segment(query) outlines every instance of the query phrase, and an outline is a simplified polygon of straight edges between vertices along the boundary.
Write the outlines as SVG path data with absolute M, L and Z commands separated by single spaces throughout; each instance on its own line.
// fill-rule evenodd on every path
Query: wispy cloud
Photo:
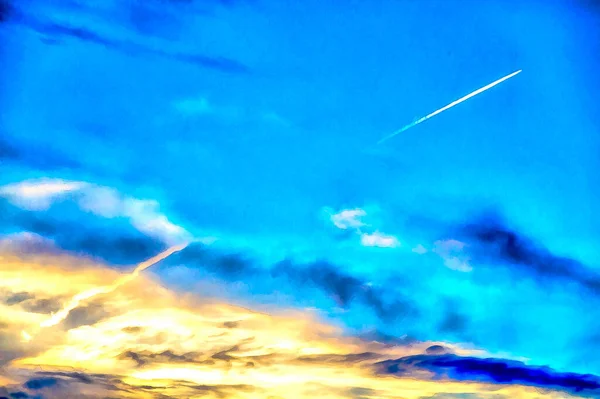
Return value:
M 86 27 L 73 25 L 68 22 L 61 22 L 46 15 L 33 15 L 29 9 L 18 8 L 12 20 L 16 23 L 56 39 L 63 39 L 68 38 L 104 46 L 113 50 L 133 55 L 161 57 L 202 67 L 226 73 L 237 74 L 247 74 L 251 71 L 247 65 L 227 57 L 167 50 L 150 45 L 139 40 L 135 41 L 131 39 L 115 37 Z
M 300 299 L 307 295 L 314 296 L 314 288 L 320 290 L 342 308 L 349 309 L 354 305 L 361 305 L 381 319 L 389 322 L 401 320 L 413 316 L 417 313 L 412 300 L 398 292 L 394 293 L 394 297 L 390 299 L 384 288 L 371 286 L 367 281 L 360 277 L 344 271 L 342 266 L 323 261 L 318 261 L 307 263 L 296 262 L 290 259 L 278 262 L 271 265 L 260 265 L 257 261 L 243 255 L 223 253 L 199 244 L 194 244 L 174 257 L 172 262 L 182 264 L 189 268 L 205 270 L 228 282 L 242 282 L 248 285 L 267 286 L 271 290 L 293 294 Z M 253 291 L 257 293 L 257 288 Z

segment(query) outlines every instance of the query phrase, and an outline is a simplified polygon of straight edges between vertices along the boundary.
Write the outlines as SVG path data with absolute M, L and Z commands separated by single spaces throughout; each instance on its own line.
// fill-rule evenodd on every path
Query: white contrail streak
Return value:
M 133 272 L 127 275 L 122 276 L 116 280 L 112 285 L 97 287 L 80 293 L 74 296 L 68 304 L 62 309 L 40 325 L 42 327 L 48 327 L 53 326 L 65 319 L 72 310 L 79 306 L 80 302 L 91 298 L 98 295 L 111 293 L 119 287 L 135 279 L 139 274 L 139 273 L 153 265 L 165 259 L 174 253 L 182 250 L 189 244 L 183 244 L 174 246 L 151 258 L 137 265 Z
M 407 125 L 387 136 L 378 141 L 377 144 L 380 144 L 409 129 L 444 111 L 485 91 L 514 76 L 521 72 L 523 70 L 518 70 L 487 85 L 481 88 L 474 91 L 467 95 L 462 97 L 443 107 L 425 116 Z
M 65 319 L 69 314 L 73 310 L 79 306 L 81 302 L 89 299 L 98 295 L 111 293 L 121 286 L 133 280 L 143 271 L 148 268 L 165 259 L 173 254 L 182 250 L 188 246 L 188 242 L 180 245 L 174 246 L 151 258 L 137 265 L 135 269 L 130 274 L 124 275 L 115 280 L 111 285 L 96 287 L 75 295 L 65 307 L 40 324 L 40 328 L 50 327 L 56 325 Z M 31 341 L 33 337 L 25 331 L 20 334 L 25 342 Z

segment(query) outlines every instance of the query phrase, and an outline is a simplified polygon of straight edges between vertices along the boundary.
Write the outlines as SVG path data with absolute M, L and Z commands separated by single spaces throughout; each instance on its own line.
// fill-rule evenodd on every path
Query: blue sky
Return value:
M 133 264 L 178 239 L 203 238 L 210 260 L 183 255 L 154 269 L 156 277 L 174 290 L 195 291 L 208 274 L 232 284 L 224 296 L 231 302 L 256 306 L 267 304 L 315 308 L 351 333 L 372 330 L 393 336 L 471 344 L 489 351 L 568 371 L 600 374 L 598 323 L 593 313 L 600 302 L 599 210 L 597 88 L 598 10 L 568 1 L 471 1 L 291 2 L 251 1 L 170 3 L 100 2 L 95 6 L 30 0 L 21 3 L 2 31 L 0 156 L 7 220 L 2 227 L 4 235 L 25 230 L 52 237 L 59 247 L 122 265 Z M 35 210 L 18 200 L 15 184 L 42 178 L 88 184 Z M 374 143 L 397 128 L 519 68 L 524 72 L 498 86 L 376 147 Z M 353 288 L 368 286 L 375 297 L 351 291 L 347 303 L 336 301 L 328 269 L 357 281 Z M 182 229 L 173 234 L 148 227 L 148 219 L 162 217 Z M 134 240 L 120 250 L 92 241 L 106 236 Z M 237 272 L 227 272 L 222 257 L 236 258 Z M 102 209 L 108 200 L 120 203 L 120 211 Z M 380 304 L 395 315 L 385 318 L 376 312 Z M 132 210 L 132 199 L 153 200 Z M 272 272 L 286 262 L 282 276 Z

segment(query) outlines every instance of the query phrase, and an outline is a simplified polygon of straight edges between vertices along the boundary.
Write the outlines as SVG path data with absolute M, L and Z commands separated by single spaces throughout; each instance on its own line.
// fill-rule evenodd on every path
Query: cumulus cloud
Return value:
M 395 248 L 400 246 L 400 242 L 395 236 L 382 233 L 376 230 L 372 230 L 372 227 L 363 220 L 368 216 L 366 210 L 360 208 L 346 209 L 336 212 L 329 208 L 325 208 L 325 212 L 328 216 L 331 223 L 340 230 L 352 231 L 360 236 L 360 245 L 367 247 L 390 248 Z

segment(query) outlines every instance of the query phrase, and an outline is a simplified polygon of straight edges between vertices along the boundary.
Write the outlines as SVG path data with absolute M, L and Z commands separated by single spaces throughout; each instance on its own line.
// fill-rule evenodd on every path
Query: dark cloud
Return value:
M 440 324 L 438 328 L 440 332 L 449 333 L 462 333 L 467 330 L 468 322 L 467 317 L 455 311 L 449 310 L 444 315 L 444 317 Z
M 382 332 L 378 330 L 372 330 L 360 334 L 358 337 L 362 340 L 369 342 L 376 342 L 390 346 L 409 346 L 412 344 L 419 342 L 416 338 L 407 335 L 399 337 L 390 335 Z
M 158 353 L 154 353 L 146 351 L 139 352 L 131 351 L 127 351 L 119 355 L 118 358 L 124 360 L 133 360 L 137 365 L 139 367 L 149 364 L 156 363 L 189 363 L 206 364 L 206 361 L 200 359 L 202 354 L 197 352 L 192 352 L 181 354 L 177 354 L 170 350 L 168 350 Z
M 377 316 L 383 320 L 389 322 L 416 315 L 416 309 L 411 301 L 395 292 L 393 299 L 386 302 L 384 290 L 373 287 L 357 277 L 344 273 L 343 268 L 324 261 L 315 262 L 307 264 L 301 264 L 288 260 L 278 262 L 268 269 L 257 267 L 253 260 L 240 254 L 223 254 L 200 245 L 192 245 L 173 257 L 170 262 L 194 267 L 198 267 L 229 281 L 243 281 L 249 285 L 251 280 L 263 283 L 270 281 L 281 289 L 280 280 L 287 280 L 292 286 L 302 288 L 313 287 L 321 290 L 337 301 L 340 306 L 347 308 L 353 303 L 358 303 L 372 309 Z
M 447 353 L 447 349 L 444 347 L 440 345 L 432 345 L 426 349 L 426 354 L 435 355 L 443 354 Z
M 224 399 L 230 397 L 236 393 L 236 391 L 241 391 L 247 393 L 257 391 L 257 387 L 249 385 L 238 384 L 240 385 L 185 385 L 189 388 L 197 393 L 200 392 L 207 394 L 214 394 L 216 397 Z
M 136 334 L 142 331 L 142 328 L 138 326 L 131 326 L 129 327 L 125 327 L 121 330 L 124 332 L 132 334 Z
M 5 22 L 8 21 L 11 16 L 13 9 L 12 1 L 10 0 L 0 0 L 0 24 Z M 0 144 L 0 158 L 1 156 L 1 142 Z
M 21 13 L 20 23 L 42 34 L 55 39 L 73 38 L 74 39 L 104 46 L 111 49 L 131 55 L 140 56 L 157 56 L 191 64 L 225 73 L 244 74 L 251 72 L 249 67 L 237 61 L 224 57 L 199 54 L 193 54 L 177 52 L 169 52 L 165 50 L 154 48 L 135 42 L 119 39 L 110 38 L 89 29 L 81 27 L 70 26 L 53 22 L 49 22 L 25 13 Z
M 167 248 L 162 242 L 144 235 L 132 227 L 127 220 L 107 220 L 82 212 L 75 207 L 59 206 L 44 212 L 27 211 L 13 205 L 5 199 L 0 199 L 0 212 L 3 217 L 0 223 L 0 233 L 6 233 L 18 231 L 28 231 L 52 240 L 59 249 L 82 255 L 95 257 L 109 262 L 113 264 L 135 264 L 154 255 Z M 28 248 L 29 243 L 25 243 L 25 252 L 52 252 L 56 248 L 49 244 L 45 246 L 40 243 L 33 244 L 35 248 Z
M 375 359 L 381 357 L 377 353 L 365 352 L 364 353 L 350 354 L 340 355 L 342 354 L 327 354 L 303 356 L 296 359 L 301 362 L 316 363 L 322 363 L 326 364 L 337 363 L 353 364 Z
M 123 376 L 110 374 L 91 374 L 75 371 L 71 372 L 61 371 L 39 371 L 34 373 L 34 377 L 30 379 L 22 386 L 28 390 L 36 392 L 35 396 L 22 391 L 10 393 L 8 389 L 0 387 L 0 398 L 3 396 L 13 398 L 29 398 L 42 399 L 48 393 L 52 393 L 51 398 L 100 398 L 113 399 L 124 397 L 118 393 L 128 393 L 127 397 L 137 396 L 150 397 L 158 399 L 176 399 L 159 391 L 166 388 L 149 385 L 131 385 L 123 382 Z M 176 397 L 187 397 L 196 396 L 200 393 L 204 393 L 208 396 L 222 398 L 232 397 L 236 391 L 248 393 L 257 389 L 246 385 L 199 385 L 184 381 L 178 381 L 176 385 L 178 391 L 183 393 Z M 80 384 L 91 385 L 97 388 L 96 393 L 89 395 L 83 395 Z M 45 394 L 41 396 L 38 391 Z
M 350 397 L 352 399 L 366 399 L 369 397 L 376 396 L 378 392 L 374 390 L 369 388 L 358 387 L 354 387 L 349 389 L 347 393 Z
M 233 321 L 226 321 L 228 322 L 224 322 L 223 325 L 224 327 L 229 329 L 236 328 L 239 326 L 239 322 Z
M 16 140 L 9 141 L 6 134 L 4 138 L 0 138 L 0 163 L 7 165 L 22 165 L 42 171 L 80 168 L 81 164 L 60 151 L 47 146 L 41 147 L 28 143 L 22 143 Z
M 424 397 L 419 399 L 509 399 L 507 396 L 498 394 L 491 394 L 487 393 L 483 394 L 479 393 L 463 393 L 453 394 L 443 393 L 439 393 L 432 396 Z
M 470 357 L 463 357 L 452 354 L 442 355 L 422 355 L 410 356 L 394 360 L 383 361 L 374 365 L 380 374 L 390 374 L 409 377 L 420 370 L 426 370 L 435 374 L 436 378 L 448 378 L 461 381 L 483 382 L 497 384 L 516 384 L 551 389 L 558 389 L 573 393 L 587 392 L 600 394 L 600 378 L 596 376 L 571 373 L 561 373 L 547 367 L 528 366 L 521 362 L 501 359 L 490 358 L 486 359 Z
M 508 264 L 517 267 L 520 272 L 525 273 L 542 280 L 559 280 L 563 282 L 571 282 L 587 289 L 596 294 L 600 294 L 600 275 L 594 273 L 584 265 L 577 261 L 572 259 L 555 255 L 532 239 L 508 227 L 504 221 L 496 214 L 486 214 L 475 221 L 463 224 L 459 229 L 459 233 L 469 246 L 471 252 L 481 263 Z
M 20 158 L 20 154 L 18 150 L 6 140 L 0 137 L 0 160 L 3 163 Z M 0 13 L 2 12 L 1 9 L 1 2 L 0 5 Z
M 60 384 L 60 380 L 56 378 L 52 377 L 41 377 L 39 378 L 33 378 L 27 381 L 23 385 L 24 387 L 31 390 L 40 390 L 46 388 L 54 387 Z
M 71 329 L 86 325 L 92 325 L 111 316 L 109 312 L 107 312 L 102 304 L 97 302 L 94 302 L 87 305 L 78 307 L 70 311 L 63 323 L 67 329 Z
M 25 302 L 21 305 L 23 309 L 29 312 L 36 313 L 45 314 L 49 314 L 54 313 L 61 309 L 61 301 L 56 298 L 44 298 L 42 299 L 32 299 Z
M 68 250 L 98 257 L 108 261 L 114 264 L 126 264 L 137 263 L 150 257 L 166 249 L 165 245 L 157 240 L 142 235 L 133 233 L 136 236 L 130 237 L 124 236 L 90 235 L 78 237 L 74 240 L 62 239 L 58 242 L 61 247 Z
M 84 373 L 76 372 L 48 372 L 40 371 L 35 374 L 42 376 L 65 377 L 72 379 L 85 384 L 91 384 L 94 382 L 93 378 Z
M 61 304 L 59 298 L 36 298 L 33 294 L 26 292 L 2 292 L 3 299 L 0 301 L 9 306 L 19 306 L 29 312 L 45 314 L 56 312 L 61 308 Z
M 19 292 L 17 293 L 13 293 L 9 294 L 5 299 L 4 297 L 3 303 L 9 306 L 15 305 L 33 298 L 35 297 L 31 294 L 27 292 Z
M 230 355 L 229 353 L 232 352 L 239 350 L 239 346 L 234 346 L 232 347 L 227 349 L 216 353 L 211 356 L 212 359 L 225 361 L 228 362 L 232 360 L 236 359 L 236 357 Z
M 273 276 L 284 276 L 297 283 L 310 284 L 322 289 L 332 295 L 344 307 L 348 307 L 353 300 L 359 302 L 373 309 L 377 316 L 386 321 L 400 320 L 416 311 L 407 299 L 399 299 L 386 303 L 383 298 L 383 292 L 370 286 L 356 277 L 341 272 L 340 268 L 325 261 L 316 262 L 305 266 L 297 265 L 290 261 L 284 261 L 276 265 L 273 270 Z

